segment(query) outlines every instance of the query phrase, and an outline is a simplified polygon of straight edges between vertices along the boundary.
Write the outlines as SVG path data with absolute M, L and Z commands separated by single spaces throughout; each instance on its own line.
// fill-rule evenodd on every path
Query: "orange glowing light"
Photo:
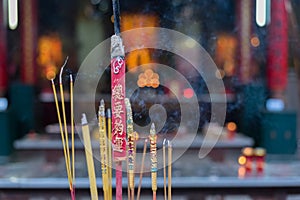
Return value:
M 240 165 L 245 165 L 247 160 L 245 156 L 240 156 L 238 159 L 239 166 Z
M 257 36 L 253 36 L 255 37 L 252 37 L 250 41 L 252 46 L 254 47 L 258 47 L 260 45 L 260 41 L 258 37 Z
M 141 28 L 146 27 L 154 27 L 158 26 L 158 20 L 157 16 L 153 15 L 145 14 L 132 14 L 126 13 L 122 15 L 121 22 L 121 31 L 125 31 L 133 29 Z M 150 46 L 147 44 L 152 44 L 157 42 L 155 37 L 157 34 L 155 29 L 139 29 L 134 32 L 137 34 L 130 34 L 124 35 L 123 40 L 125 47 L 129 47 Z M 151 49 L 144 48 L 146 49 L 138 49 L 134 51 L 129 52 L 126 56 L 125 61 L 126 59 L 126 65 L 130 72 L 134 72 L 137 70 L 136 66 L 142 66 L 142 67 L 146 64 L 155 62 L 151 55 Z M 151 38 L 147 37 L 147 35 L 151 35 Z
M 215 61 L 218 67 L 224 70 L 225 74 L 228 76 L 232 76 L 234 73 L 236 62 L 235 64 L 236 56 L 236 51 L 238 43 L 236 38 L 232 35 L 224 33 L 222 33 L 217 37 L 215 56 Z
M 159 85 L 160 84 L 158 79 L 152 79 L 151 82 L 152 82 L 151 85 L 153 88 L 157 88 Z
M 38 41 L 38 45 L 37 47 L 38 53 L 37 62 L 42 69 L 42 75 L 46 77 L 49 80 L 54 78 L 57 72 L 57 66 L 61 65 L 63 58 L 62 43 L 58 35 L 56 34 L 51 34 L 49 35 L 41 36 Z
M 137 85 L 140 87 L 150 87 L 157 88 L 159 85 L 160 84 L 159 80 L 159 76 L 156 72 L 155 74 L 152 69 L 148 69 L 143 73 L 141 73 L 138 77 Z
M 184 97 L 189 99 L 193 97 L 194 95 L 194 90 L 192 88 L 188 88 L 184 90 Z
M 145 76 L 147 77 L 151 77 L 152 79 L 153 74 L 154 74 L 152 70 L 151 69 L 147 69 L 144 73 Z
M 237 127 L 237 125 L 233 122 L 229 122 L 227 125 L 227 129 L 230 131 L 236 131 Z
M 253 148 L 249 147 L 246 147 L 242 149 L 242 151 L 243 155 L 248 156 L 252 156 L 253 154 Z
M 51 66 L 47 66 L 45 70 L 46 78 L 49 80 L 51 80 L 55 78 L 56 74 L 56 67 L 52 65 L 53 66 L 49 65 Z

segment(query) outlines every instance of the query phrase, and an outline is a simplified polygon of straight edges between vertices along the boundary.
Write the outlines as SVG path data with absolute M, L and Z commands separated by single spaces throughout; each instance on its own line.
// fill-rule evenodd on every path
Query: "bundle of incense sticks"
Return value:
M 62 75 L 63 69 L 66 64 L 67 59 L 60 71 L 59 82 L 60 89 L 61 109 L 60 108 L 56 91 L 54 80 L 51 80 L 58 118 L 64 154 L 67 173 L 71 195 L 71 199 L 75 200 L 75 164 L 74 141 L 74 117 L 73 84 L 73 79 L 71 74 L 70 77 L 70 84 L 71 126 L 71 151 L 72 155 L 70 156 L 69 140 L 68 135 L 64 97 L 64 91 L 62 81 Z M 112 200 L 112 151 L 110 143 L 113 134 L 112 129 L 112 115 L 110 109 L 107 110 L 107 127 L 106 125 L 105 108 L 104 101 L 101 100 L 98 113 L 99 119 L 99 136 L 102 173 L 104 200 Z M 135 166 L 136 140 L 136 136 L 133 127 L 132 111 L 129 99 L 124 98 L 127 116 L 127 139 L 128 180 L 129 194 L 129 199 L 134 200 L 134 190 L 135 186 L 134 182 Z M 81 124 L 82 122 L 82 132 L 83 136 L 90 183 L 90 187 L 91 199 L 96 200 L 98 199 L 97 185 L 96 180 L 91 143 L 90 137 L 90 133 L 87 120 L 85 114 L 83 114 Z M 152 123 L 149 136 L 150 144 L 151 168 L 152 189 L 153 193 L 153 200 L 156 200 L 157 184 L 157 149 L 156 145 L 157 141 L 157 137 L 154 123 L 153 125 Z M 170 141 L 167 141 L 168 145 L 168 192 L 166 192 L 166 154 L 165 150 L 166 144 L 166 140 L 164 140 L 163 145 L 164 175 L 164 189 L 165 199 L 171 200 L 172 162 L 172 147 Z M 138 200 L 140 199 L 141 184 L 148 139 L 145 139 L 142 161 L 141 165 L 140 178 L 137 197 Z M 117 183 L 116 185 L 116 189 L 122 190 L 122 184 L 120 189 Z M 116 192 L 116 196 L 121 195 Z M 60 109 L 62 112 L 62 118 L 61 116 Z M 116 108 L 112 108 L 116 112 Z M 119 107 L 119 112 L 122 112 Z M 121 113 L 115 113 L 118 115 Z
M 71 199 L 74 200 L 75 198 L 75 159 L 74 138 L 74 114 L 73 87 L 73 79 L 71 73 L 70 76 L 70 101 L 71 109 L 70 107 L 71 113 L 71 148 L 72 160 L 71 162 L 70 154 L 68 132 L 66 118 L 65 104 L 64 95 L 64 91 L 63 87 L 62 76 L 63 70 L 67 62 L 68 58 L 68 56 L 61 69 L 59 77 L 59 81 L 60 95 L 61 103 L 62 117 L 61 116 L 59 103 L 58 100 L 55 84 L 53 79 L 51 80 L 54 97 L 56 108 L 61 136 L 62 143 L 63 147 L 63 151 L 64 155 L 66 168 L 70 191 L 71 195 Z M 62 119 L 63 117 L 63 123 L 61 119 L 61 117 Z
M 112 191 L 111 186 L 110 175 L 109 168 L 112 166 L 109 166 L 109 159 L 111 159 L 109 155 L 109 150 L 107 138 L 108 138 L 106 133 L 107 131 L 106 127 L 105 108 L 104 102 L 103 98 L 100 102 L 99 110 L 98 112 L 99 130 L 100 148 L 101 162 L 102 174 L 103 192 L 104 196 L 104 200 L 107 200 L 112 199 L 112 195 L 110 192 Z

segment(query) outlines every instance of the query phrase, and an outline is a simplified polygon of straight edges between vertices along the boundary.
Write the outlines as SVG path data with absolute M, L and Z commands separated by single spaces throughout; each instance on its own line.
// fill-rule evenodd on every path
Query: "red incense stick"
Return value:
M 122 200 L 122 163 L 126 158 L 126 125 L 125 104 L 124 100 L 125 96 L 125 62 L 124 58 L 125 56 L 123 44 L 120 35 L 120 25 L 119 8 L 119 4 L 118 0 L 112 0 L 114 17 L 114 24 L 115 34 L 111 38 L 111 85 L 112 95 L 111 99 L 112 115 L 112 134 L 113 154 L 113 158 L 115 163 L 116 173 L 116 200 Z

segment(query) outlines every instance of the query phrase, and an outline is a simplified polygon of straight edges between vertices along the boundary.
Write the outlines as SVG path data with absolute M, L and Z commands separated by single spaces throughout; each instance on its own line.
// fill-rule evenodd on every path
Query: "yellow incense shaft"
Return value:
M 72 151 L 71 149 L 72 153 L 72 181 L 74 185 L 75 179 L 75 155 L 74 138 L 74 106 L 73 89 L 73 78 L 71 73 L 70 76 L 70 95 L 71 117 L 71 133 L 72 147 L 71 145 Z
M 102 176 L 103 188 L 105 200 L 108 198 L 109 187 L 108 172 L 108 152 L 107 145 L 106 130 L 106 126 L 105 109 L 104 100 L 102 99 L 100 103 L 98 117 L 99 115 L 99 129 L 100 137 L 99 135 L 100 143 L 100 150 L 101 160 Z
M 108 131 L 107 135 L 108 135 L 108 167 L 108 173 L 109 189 L 109 200 L 112 200 L 112 145 L 111 147 L 112 141 L 112 137 L 111 120 L 111 110 L 109 109 L 107 109 L 107 125 Z
M 129 187 L 130 189 L 134 189 L 135 184 L 134 182 L 134 178 L 135 160 L 135 134 L 133 130 L 133 126 L 132 111 L 130 102 L 128 98 L 125 98 L 125 102 L 127 117 L 127 131 L 128 149 L 128 165 Z
M 94 166 L 93 156 L 91 144 L 89 127 L 87 121 L 85 113 L 84 115 L 83 113 L 81 121 L 82 125 L 82 132 L 84 143 L 85 149 L 86 159 L 88 170 L 89 179 L 90 183 L 90 187 L 91 199 L 94 200 L 98 200 L 98 195 L 97 188 L 95 171 Z
M 151 165 L 151 171 L 152 187 L 152 191 L 155 192 L 157 191 L 157 144 L 157 138 L 155 129 L 155 125 L 153 123 L 151 126 L 149 140 L 150 138 L 150 147 Z

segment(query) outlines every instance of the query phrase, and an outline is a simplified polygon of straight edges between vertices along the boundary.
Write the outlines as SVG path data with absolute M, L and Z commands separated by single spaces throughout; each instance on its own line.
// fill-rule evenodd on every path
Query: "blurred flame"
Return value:
M 239 166 L 240 165 L 245 165 L 247 160 L 245 156 L 240 156 L 238 159 Z
M 237 125 L 233 122 L 229 122 L 227 125 L 227 129 L 230 131 L 236 131 L 237 127 Z
M 149 27 L 154 27 L 158 26 L 158 20 L 157 16 L 148 14 L 130 14 L 126 13 L 122 15 L 121 31 L 124 31 L 138 28 Z M 137 49 L 137 50 L 129 52 L 126 57 L 126 66 L 130 72 L 135 72 L 137 66 L 146 64 L 155 62 L 151 56 L 151 49 Z M 126 37 L 123 37 L 124 46 L 131 47 L 149 46 L 148 44 L 156 43 L 156 39 L 149 39 L 148 35 L 155 36 L 157 34 L 154 29 L 138 29 L 138 34 L 132 35 L 126 35 Z M 151 37 L 154 38 L 156 37 Z
M 224 33 L 219 35 L 216 43 L 216 47 L 215 60 L 218 67 L 223 68 L 223 69 L 226 75 L 231 76 L 234 74 L 235 64 L 235 57 L 237 45 L 237 39 L 233 36 L 228 34 L 224 34 Z
M 57 72 L 56 71 L 56 67 L 53 65 L 49 65 L 51 66 L 47 66 L 45 70 L 46 78 L 49 80 L 51 80 L 55 78 Z
M 260 45 L 260 41 L 258 37 L 257 36 L 253 36 L 250 41 L 252 46 L 254 47 L 258 47 Z
M 54 78 L 57 73 L 57 66 L 61 64 L 63 60 L 62 46 L 62 42 L 57 34 L 52 34 L 45 36 L 41 36 L 38 41 L 38 53 L 37 62 L 42 69 L 42 75 L 49 79 L 49 80 Z
M 252 156 L 253 154 L 253 148 L 251 147 L 246 147 L 242 149 L 242 151 L 243 155 L 248 156 Z

